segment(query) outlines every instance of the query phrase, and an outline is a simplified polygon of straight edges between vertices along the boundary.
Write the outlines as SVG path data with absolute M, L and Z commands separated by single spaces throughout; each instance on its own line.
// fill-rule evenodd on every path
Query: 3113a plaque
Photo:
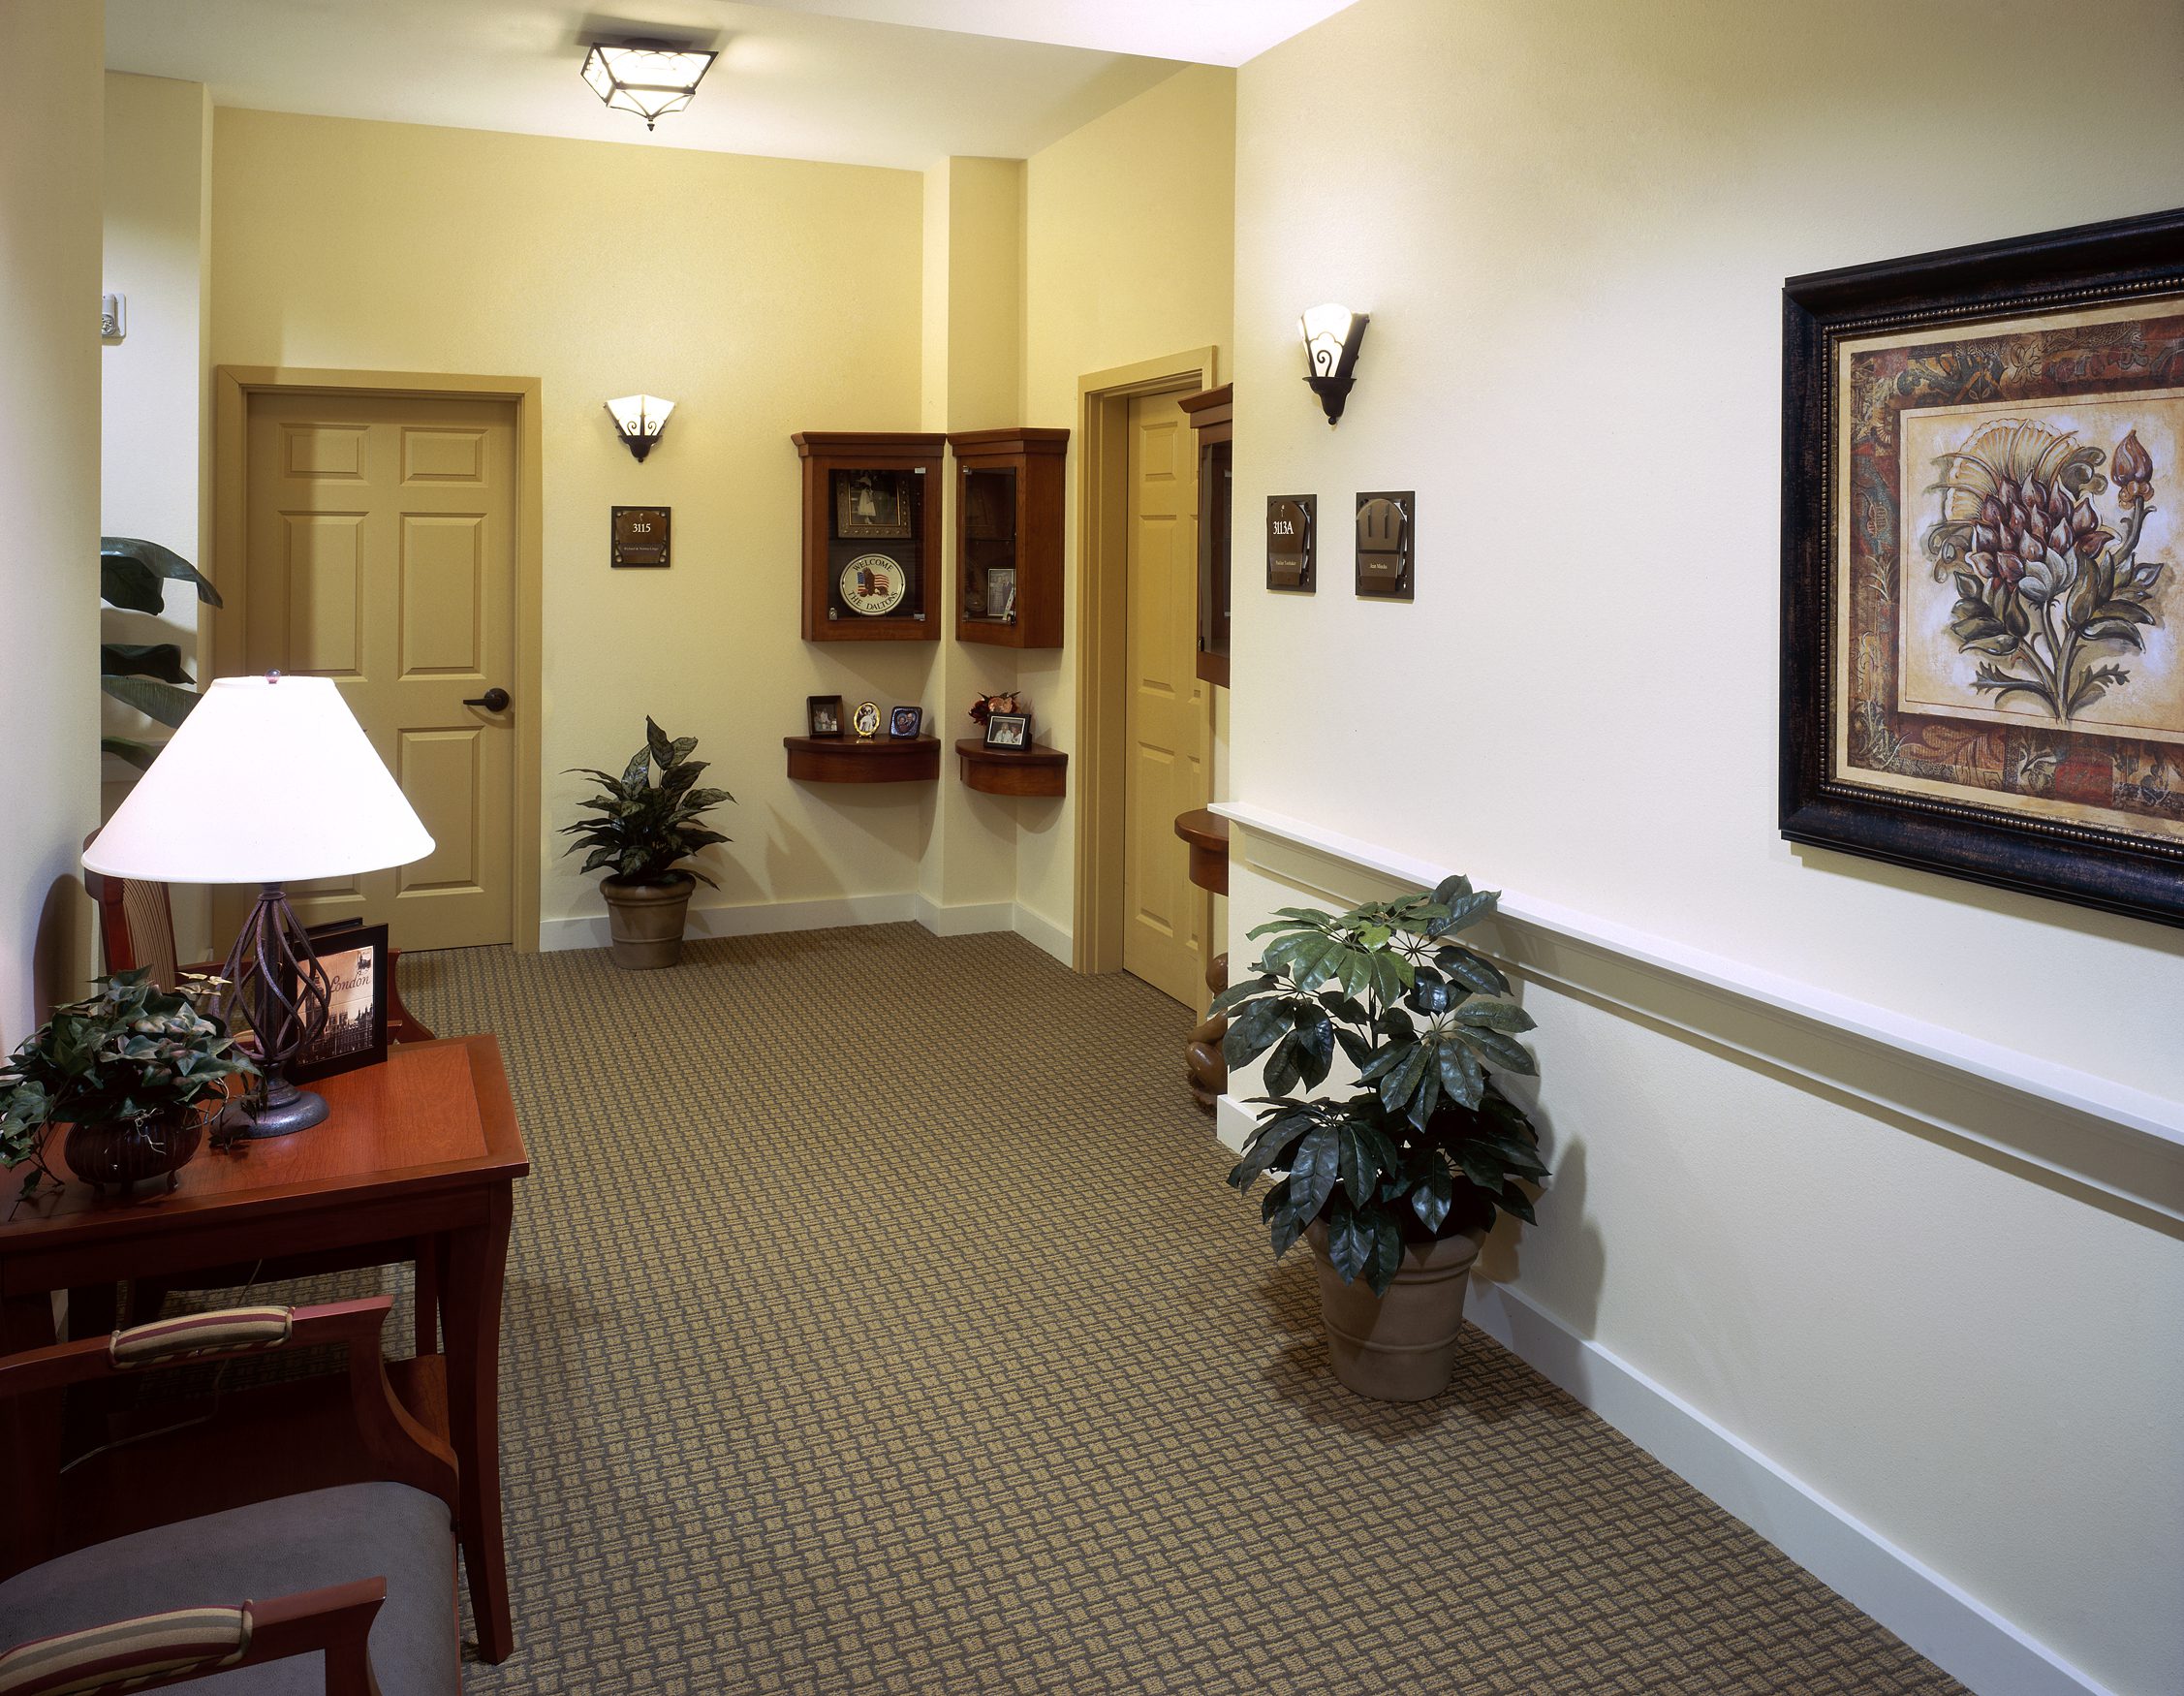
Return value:
M 1268 589 L 1308 593 L 1316 590 L 1316 495 L 1269 496 L 1267 504 L 1266 539 Z
M 610 563 L 613 568 L 667 568 L 670 564 L 670 533 L 671 508 L 618 507 L 611 508 Z

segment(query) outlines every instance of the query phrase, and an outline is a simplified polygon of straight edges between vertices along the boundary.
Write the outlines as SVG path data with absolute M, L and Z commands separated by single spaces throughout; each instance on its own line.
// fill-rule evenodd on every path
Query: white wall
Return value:
M 2025 57 L 2056 18 L 2026 0 L 1540 6 L 1517 0 L 1363 0 L 1238 74 L 1236 334 L 1238 559 L 1231 789 L 1237 798 L 1832 990 L 2184 1099 L 2184 933 L 1782 843 L 1774 831 L 1780 282 L 1794 273 L 2159 208 L 2184 198 L 2184 13 L 2168 0 L 2104 0 L 2071 14 L 2070 49 Z M 1935 1122 L 2018 1114 L 1957 1087 L 1936 1116 L 1859 1105 L 1854 1055 L 1839 1085 L 1797 1082 L 1779 1028 L 1757 1059 L 1672 1028 L 1665 984 L 1638 982 L 1636 1008 L 1537 986 L 1543 1109 L 1562 1175 L 1534 1230 L 1499 1248 L 1498 1271 L 1578 1335 L 1594 1338 L 2113 1689 L 2170 1689 L 2184 1657 L 2183 1246 L 2172 1219 L 1987 1151 Z M 1420 597 L 1410 608 L 1357 603 L 1341 516 L 1357 488 L 1419 490 Z M 1356 393 L 1334 432 L 1302 384 L 1296 312 L 1328 298 L 1372 313 Z M 1327 543 L 1316 599 L 1266 595 L 1251 546 L 1266 494 L 1317 491 Z M 1232 900 L 1231 945 L 1293 886 L 1246 874 Z M 2163 1205 L 2182 1194 L 2173 1162 L 2142 1173 Z M 2025 1136 L 2100 1141 L 2096 1127 L 2054 1123 Z M 1298 710 L 1294 679 L 1308 666 L 1318 706 Z
M 126 335 L 104 346 L 101 356 L 103 396 L 101 522 L 105 534 L 144 538 L 170 547 L 196 565 L 204 558 L 207 536 L 200 529 L 210 467 L 205 380 L 210 306 L 211 104 L 203 84 L 109 72 L 105 79 L 104 290 L 127 297 Z M 109 608 L 100 614 L 108 641 L 176 644 L 193 675 L 198 675 L 199 603 L 192 585 L 169 583 L 166 612 L 159 617 Z M 203 958 L 209 951 L 206 892 L 177 889 L 171 893 L 182 959 Z M 169 731 L 109 699 L 101 703 L 105 732 L 138 740 L 163 741 Z M 134 769 L 109 755 L 105 762 L 105 811 L 109 814 L 135 778 Z
M 99 277 L 103 20 L 100 9 L 71 0 L 13 0 L 0 10 L 0 600 L 7 653 L 0 667 L 0 793 L 7 798 L 0 829 L 0 1046 L 13 1047 L 57 994 L 77 994 L 88 961 L 89 912 L 78 880 L 78 844 L 98 819 L 97 552 L 99 530 L 99 349 L 95 313 Z

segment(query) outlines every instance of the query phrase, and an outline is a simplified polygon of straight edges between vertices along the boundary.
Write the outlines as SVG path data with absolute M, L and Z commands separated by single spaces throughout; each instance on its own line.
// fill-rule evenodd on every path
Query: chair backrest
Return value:
M 85 887 L 98 907 L 105 970 L 111 973 L 150 966 L 154 983 L 167 989 L 177 986 L 180 964 L 168 889 L 165 884 L 111 877 L 85 869 Z

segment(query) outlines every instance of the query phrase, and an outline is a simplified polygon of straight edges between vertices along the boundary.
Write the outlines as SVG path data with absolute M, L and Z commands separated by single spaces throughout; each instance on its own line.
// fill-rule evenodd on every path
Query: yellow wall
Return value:
M 920 178 L 914 173 L 222 109 L 214 128 L 213 361 L 534 376 L 544 379 L 545 684 L 515 710 L 543 712 L 547 825 L 565 823 L 582 787 L 564 768 L 621 763 L 640 743 L 647 711 L 674 735 L 697 735 L 716 779 L 738 797 L 717 822 L 735 841 L 698 862 L 723 886 L 699 903 L 832 902 L 913 893 L 934 807 L 931 792 L 802 787 L 785 779 L 781 736 L 800 731 L 808 693 L 925 706 L 933 654 L 924 644 L 807 644 L 798 638 L 799 463 L 789 437 L 797 429 L 911 429 L 920 422 Z M 664 573 L 608 568 L 608 507 L 642 502 L 674 508 L 674 565 Z M 604 399 L 640 390 L 678 402 L 665 438 L 640 466 L 614 438 Z M 598 894 L 547 835 L 545 925 L 601 911 Z
M 1234 72 L 1192 66 L 1031 157 L 1026 169 L 1024 423 L 1078 430 L 1078 380 L 1086 374 L 1211 345 L 1219 349 L 1225 381 L 1232 317 L 1234 213 Z M 1073 437 L 1068 472 L 1067 573 L 1071 624 L 1060 653 L 1026 654 L 1021 669 L 1040 739 L 1076 752 L 1076 637 L 1075 618 L 1080 444 Z M 1066 934 L 1072 927 L 1075 870 L 1073 797 L 1042 818 L 1027 817 L 1017 859 L 1018 902 L 1045 926 Z M 1217 790 L 1223 760 L 1216 750 Z
M 7 821 L 0 828 L 0 1051 L 23 1037 L 54 998 L 77 995 L 89 965 L 89 909 L 79 883 L 79 840 L 96 824 L 99 771 L 97 689 L 100 352 L 91 308 L 99 292 L 103 22 L 101 9 L 68 0 L 13 0 L 0 10 L 0 513 L 7 515 L 0 585 L 7 651 L 0 663 L 0 788 Z
M 1243 535 L 1265 494 L 1316 489 L 1326 516 L 1361 488 L 1417 488 L 1420 553 L 1416 606 L 1359 604 L 1341 520 L 1328 521 L 1317 597 L 1268 596 L 1238 549 L 1232 784 L 1235 797 L 1551 901 L 2045 1058 L 2184 1099 L 2184 932 L 1784 844 L 1775 832 L 1780 286 L 1786 275 L 2171 206 L 2184 180 L 2184 13 L 2170 0 L 2096 0 L 2070 15 L 2075 51 L 2044 57 L 2030 98 L 2024 47 L 2054 20 L 2030 0 L 1540 6 L 1521 0 L 1362 0 L 1239 73 L 1235 501 Z M 1918 1113 L 1866 1112 L 1855 1094 L 1901 1069 L 1741 1007 L 1732 1028 L 1758 1057 L 1685 1040 L 1647 1021 L 1732 1018 L 1652 973 L 1629 973 L 1638 1015 L 1530 986 L 1557 1180 L 1493 1269 L 1580 1336 L 1592 1338 L 2114 1690 L 2173 1689 L 2184 1648 L 2175 1576 L 2184 1566 L 2183 1249 L 2171 1218 L 1989 1153 L 1940 1123 L 2011 1124 L 2071 1160 L 2116 1135 L 1919 1069 Z M 1296 312 L 1330 298 L 1373 314 L 1354 394 L 1333 432 L 1302 384 Z M 2177 1207 L 2175 1164 L 2148 1148 L 2118 1156 L 2128 1194 Z M 1232 900 L 1232 945 L 1293 886 L 1240 875 Z M 1300 710 L 1295 683 L 1307 654 L 1315 701 Z
M 209 428 L 204 358 L 210 319 L 211 103 L 203 84 L 108 72 L 105 80 L 104 288 L 127 296 L 127 334 L 101 349 L 103 402 L 101 515 L 105 534 L 155 540 L 197 563 L 209 546 L 200 518 L 208 512 Z M 109 608 L 101 611 L 103 632 L 112 642 L 175 643 L 195 675 L 201 611 L 194 586 L 170 582 L 160 617 Z M 210 950 L 207 892 L 178 888 L 171 894 L 181 958 L 203 959 Z M 167 729 L 109 699 L 101 703 L 106 733 L 140 740 L 163 740 Z M 110 756 L 105 762 L 105 811 L 109 814 L 136 777 L 135 769 Z

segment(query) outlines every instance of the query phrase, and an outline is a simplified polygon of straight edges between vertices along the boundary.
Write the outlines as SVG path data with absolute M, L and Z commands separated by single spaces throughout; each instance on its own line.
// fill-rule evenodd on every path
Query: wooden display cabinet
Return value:
M 1063 548 L 1064 472 L 1069 430 L 1028 427 L 954 433 L 948 438 L 957 461 L 956 564 L 956 634 L 959 641 L 1023 648 L 1059 647 L 1063 641 Z
M 803 463 L 801 634 L 806 641 L 937 641 L 944 614 L 940 581 L 941 484 L 946 437 L 940 434 L 807 431 L 792 436 Z
M 1198 441 L 1200 503 L 1198 613 L 1196 675 L 1201 679 L 1221 686 L 1229 686 L 1232 593 L 1232 385 L 1223 385 L 1181 399 L 1179 404 L 1189 417 Z

